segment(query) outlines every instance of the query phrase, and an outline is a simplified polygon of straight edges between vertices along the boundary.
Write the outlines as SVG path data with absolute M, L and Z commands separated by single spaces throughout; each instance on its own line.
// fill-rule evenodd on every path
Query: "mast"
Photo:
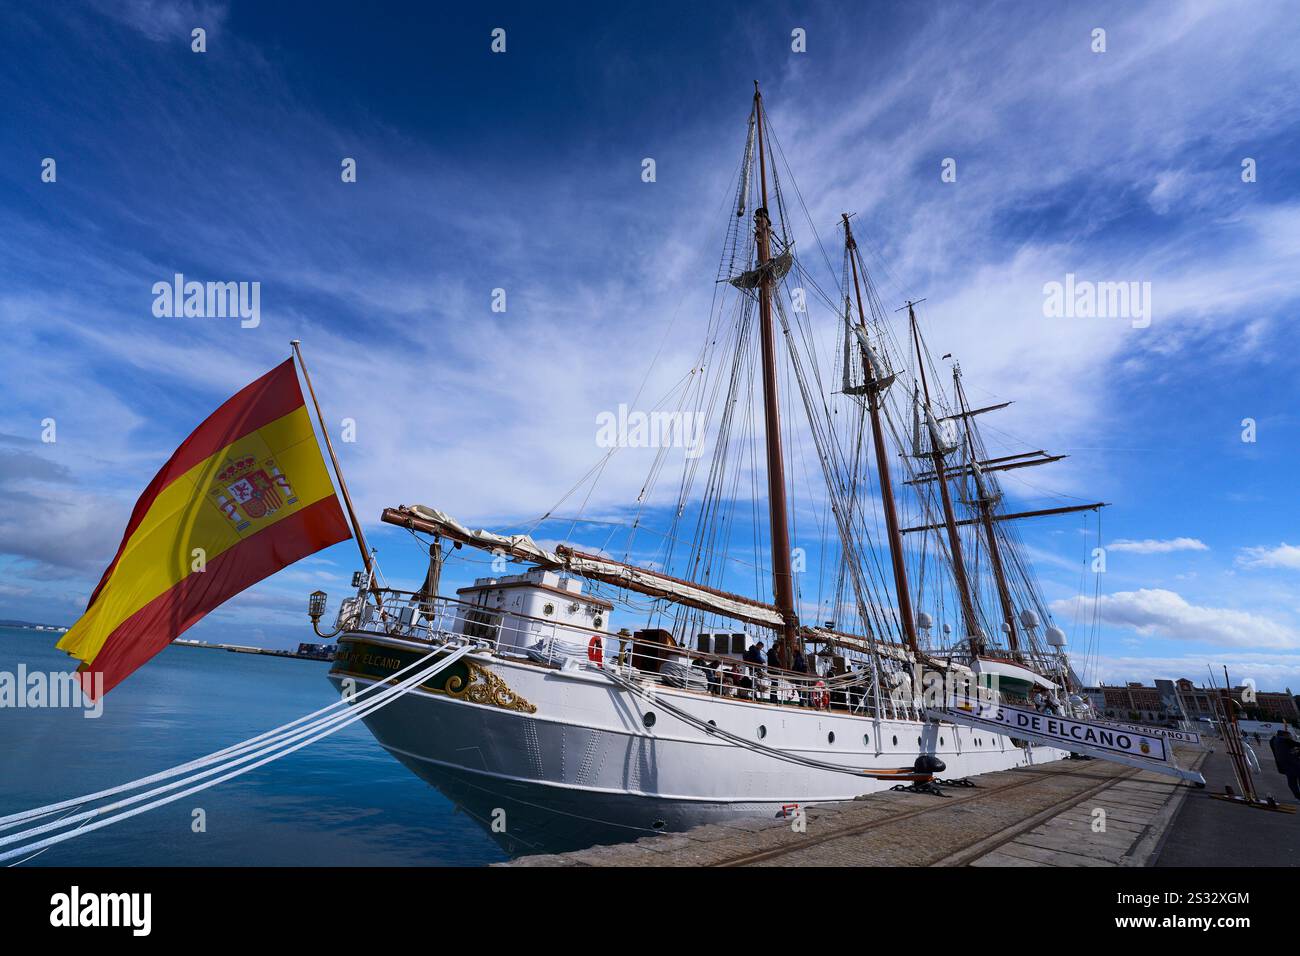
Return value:
M 902 548 L 902 542 L 888 459 L 880 417 L 881 394 L 888 383 L 878 378 L 866 352 L 866 326 L 857 263 L 857 247 L 846 212 L 842 216 L 851 266 L 860 324 L 864 335 L 862 360 L 879 482 L 884 509 L 898 606 L 906 642 L 912 651 L 919 654 L 915 622 L 910 596 L 910 591 Z
M 961 380 L 960 365 L 954 365 L 953 373 L 955 390 L 960 414 L 965 424 L 970 470 L 975 483 L 980 521 L 984 529 L 1001 608 L 1007 630 L 1008 642 L 1013 658 L 1022 659 L 1016 627 L 1014 610 L 1002 563 L 999 544 L 992 519 L 992 499 L 986 490 L 985 483 L 976 458 L 976 452 L 972 437 L 971 415 L 967 414 L 968 408 Z
M 783 666 L 790 666 L 799 627 L 795 605 L 777 386 L 777 368 L 772 313 L 771 224 L 768 208 L 762 97 L 755 80 L 754 111 L 757 139 L 761 205 L 754 213 L 759 279 L 760 330 L 769 511 L 771 537 L 774 602 L 783 617 L 781 658 Z
M 931 434 L 931 455 L 944 513 L 953 568 L 963 619 L 974 653 L 981 651 L 983 642 L 970 591 L 961 544 L 948 485 L 942 450 L 932 429 Z M 924 359 L 912 301 L 907 304 L 910 325 L 927 411 L 932 416 Z

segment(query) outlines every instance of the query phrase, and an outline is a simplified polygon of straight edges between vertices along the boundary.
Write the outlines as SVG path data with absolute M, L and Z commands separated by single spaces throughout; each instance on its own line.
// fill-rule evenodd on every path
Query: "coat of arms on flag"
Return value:
M 260 462 L 252 455 L 226 461 L 226 465 L 216 476 L 216 482 L 209 491 L 209 495 L 238 531 L 246 530 L 253 522 L 273 514 L 283 506 L 295 504 L 298 500 L 288 479 L 278 467 L 274 458 L 269 456 Z

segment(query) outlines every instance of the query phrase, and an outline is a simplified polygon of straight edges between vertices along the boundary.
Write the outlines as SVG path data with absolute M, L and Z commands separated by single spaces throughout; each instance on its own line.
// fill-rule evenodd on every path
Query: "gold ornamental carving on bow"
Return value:
M 447 695 L 454 698 L 514 711 L 531 714 L 537 712 L 537 707 L 513 691 L 504 680 L 483 665 L 465 657 L 463 661 L 467 669 L 468 679 L 459 675 L 450 676 L 443 687 Z

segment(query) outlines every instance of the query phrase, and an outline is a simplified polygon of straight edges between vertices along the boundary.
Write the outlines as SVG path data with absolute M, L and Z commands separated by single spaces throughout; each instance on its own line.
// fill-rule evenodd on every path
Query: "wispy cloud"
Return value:
M 1254 546 L 1241 549 L 1237 558 L 1237 563 L 1248 568 L 1271 568 L 1293 570 L 1300 570 L 1300 546 L 1283 543 L 1276 546 Z
M 1082 596 L 1056 602 L 1052 606 L 1053 612 L 1065 614 L 1081 610 L 1086 614 L 1095 613 L 1105 624 L 1180 642 L 1193 642 L 1222 647 L 1292 649 L 1300 648 L 1300 630 L 1257 613 L 1233 609 L 1199 606 L 1190 603 L 1178 593 L 1162 589 L 1142 589 L 1100 596 L 1096 598 Z
M 1126 552 L 1140 554 L 1160 554 L 1181 551 L 1208 551 L 1209 547 L 1197 538 L 1179 537 L 1171 539 L 1144 539 L 1140 540 L 1116 539 L 1107 545 L 1108 550 L 1118 552 Z
M 131 27 L 155 42 L 177 41 L 188 44 L 191 30 L 197 27 L 212 33 L 224 23 L 229 11 L 229 3 L 201 0 L 94 0 L 92 5 L 102 13 Z

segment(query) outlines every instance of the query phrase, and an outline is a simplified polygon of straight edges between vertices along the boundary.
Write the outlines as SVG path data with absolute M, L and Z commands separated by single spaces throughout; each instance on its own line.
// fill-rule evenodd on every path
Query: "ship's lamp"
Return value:
M 326 592 L 320 590 L 316 590 L 309 595 L 308 604 L 308 610 L 309 616 L 313 625 L 317 624 L 325 611 L 327 602 L 327 596 Z

